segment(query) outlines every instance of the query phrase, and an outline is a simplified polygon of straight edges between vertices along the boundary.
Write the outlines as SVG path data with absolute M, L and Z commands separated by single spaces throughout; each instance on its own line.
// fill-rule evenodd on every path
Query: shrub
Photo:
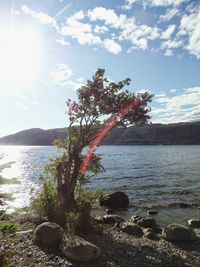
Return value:
M 57 193 L 56 188 L 54 182 L 50 179 L 45 179 L 44 177 L 40 177 L 40 180 L 42 184 L 42 189 L 36 195 L 32 196 L 31 205 L 31 207 L 36 214 L 42 219 L 40 220 L 47 220 L 58 223 L 59 217 L 58 219 L 59 211 L 59 203 L 57 199 Z

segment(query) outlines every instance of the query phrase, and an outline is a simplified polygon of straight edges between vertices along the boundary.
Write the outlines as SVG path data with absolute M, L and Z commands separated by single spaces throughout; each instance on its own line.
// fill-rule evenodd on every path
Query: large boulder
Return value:
M 85 240 L 84 239 L 74 235 L 70 236 L 67 236 L 65 235 L 62 241 L 60 248 L 61 251 L 68 259 L 80 262 L 88 262 L 94 260 L 99 257 L 99 256 L 101 252 L 99 248 L 95 245 Z
M 133 235 L 139 237 L 143 236 L 143 232 L 141 227 L 134 223 L 129 222 L 125 222 L 121 224 L 120 227 L 122 231 L 128 234 Z
M 59 248 L 61 242 L 64 234 L 64 230 L 58 225 L 55 223 L 50 222 L 47 222 L 43 223 L 36 228 L 34 232 L 34 237 L 33 239 L 34 243 L 42 247 L 55 248 Z
M 118 191 L 113 193 L 107 194 L 100 199 L 100 204 L 101 206 L 105 206 L 112 209 L 124 209 L 128 208 L 129 203 L 129 199 L 127 195 L 125 193 Z
M 188 225 L 193 228 L 200 228 L 200 219 L 192 219 L 188 220 Z
M 130 222 L 135 223 L 140 226 L 144 228 L 156 228 L 158 227 L 156 222 L 153 218 L 149 217 L 133 216 L 132 216 L 130 220 Z
M 162 232 L 162 237 L 168 241 L 175 242 L 188 241 L 192 241 L 197 239 L 196 233 L 191 229 L 183 225 L 175 224 L 170 224 L 165 227 Z

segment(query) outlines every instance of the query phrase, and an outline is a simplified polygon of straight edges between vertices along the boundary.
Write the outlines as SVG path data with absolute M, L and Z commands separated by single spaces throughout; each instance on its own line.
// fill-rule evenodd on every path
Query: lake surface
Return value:
M 200 146 L 173 146 L 146 146 L 141 145 L 139 146 L 102 146 L 96 151 L 102 155 L 102 161 L 106 171 L 92 179 L 87 186 L 90 189 L 101 188 L 107 191 L 114 191 L 119 190 L 128 194 L 130 201 L 130 207 L 128 212 L 124 212 L 123 215 L 128 217 L 134 214 L 140 214 L 144 215 L 149 208 L 156 208 L 159 212 L 156 218 L 160 224 L 164 224 L 172 222 L 185 222 L 191 217 L 200 218 L 200 209 L 197 207 L 200 202 Z M 43 169 L 46 163 L 48 163 L 48 158 L 56 156 L 57 153 L 55 147 L 39 147 L 17 146 L 0 146 L 0 153 L 6 153 L 5 161 L 15 161 L 11 168 L 6 170 L 2 173 L 4 177 L 9 178 L 16 177 L 21 183 L 16 185 L 12 184 L 5 184 L 0 186 L 0 193 L 8 193 L 12 194 L 10 200 L 6 202 L 7 207 L 10 211 L 17 207 L 23 207 L 29 203 L 31 188 L 39 189 L 39 176 L 43 173 Z M 180 208 L 180 204 L 191 204 L 195 207 L 185 208 Z

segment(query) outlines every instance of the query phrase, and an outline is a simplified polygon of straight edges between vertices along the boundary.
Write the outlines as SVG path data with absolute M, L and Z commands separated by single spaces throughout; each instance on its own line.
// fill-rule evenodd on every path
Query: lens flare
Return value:
M 119 111 L 116 115 L 116 116 L 109 119 L 105 124 L 102 130 L 98 134 L 97 136 L 88 150 L 87 154 L 84 158 L 80 168 L 80 173 L 83 175 L 85 175 L 89 163 L 91 159 L 93 154 L 100 143 L 105 137 L 107 134 L 117 123 L 119 121 L 129 112 L 134 109 L 138 108 L 141 105 L 142 101 L 138 99 Z

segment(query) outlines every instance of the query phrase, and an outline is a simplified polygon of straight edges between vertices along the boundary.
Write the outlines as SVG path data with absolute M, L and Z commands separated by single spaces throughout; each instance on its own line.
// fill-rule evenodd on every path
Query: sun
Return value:
M 2 29 L 0 27 L 0 89 L 16 89 L 27 85 L 34 81 L 38 76 L 39 71 L 41 62 L 41 48 L 40 39 L 38 33 L 34 29 L 28 28 L 24 28 Z

